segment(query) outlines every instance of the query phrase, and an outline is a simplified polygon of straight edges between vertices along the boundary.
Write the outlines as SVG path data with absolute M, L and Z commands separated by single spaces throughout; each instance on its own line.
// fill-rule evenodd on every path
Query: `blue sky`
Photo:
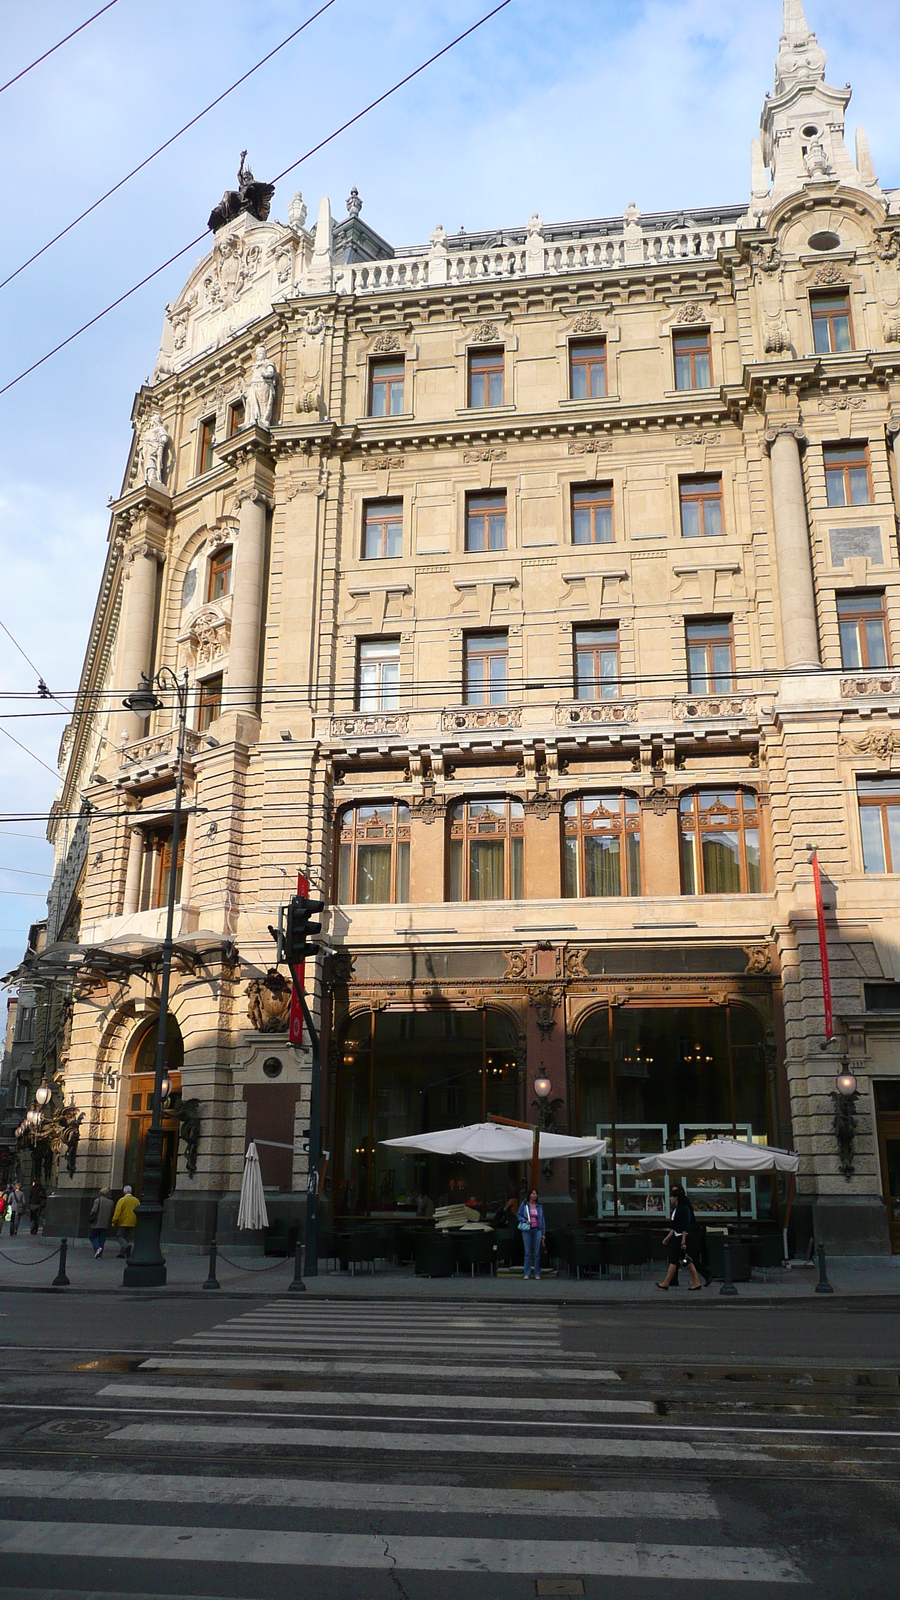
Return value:
M 779 0 L 514 0 L 494 21 L 279 186 L 273 211 L 283 217 L 295 187 L 301 187 L 314 217 L 321 193 L 329 193 L 337 217 L 353 183 L 364 199 L 364 217 L 395 245 L 424 240 L 439 220 L 448 230 L 520 224 L 536 209 L 548 221 L 620 213 L 633 198 L 644 211 L 741 201 L 749 190 L 749 146 L 772 75 L 781 19 Z M 202 230 L 209 210 L 233 179 L 240 149 L 247 146 L 256 176 L 270 177 L 491 7 L 490 0 L 337 0 L 325 16 L 57 247 L 0 293 L 0 383 L 6 381 Z M 0 98 L 0 146 L 6 154 L 1 278 L 316 9 L 316 0 L 119 0 L 113 9 Z M 118 491 L 129 445 L 132 396 L 154 363 L 166 301 L 175 298 L 195 258 L 188 256 L 0 401 L 0 615 L 56 692 L 77 684 L 106 544 L 108 495 Z M 854 84 L 848 126 L 864 121 L 880 178 L 900 186 L 900 9 L 894 0 L 808 0 L 807 14 L 828 54 L 828 81 Z M 0 822 L 0 972 L 15 963 L 49 882 L 50 857 L 40 823 Z M 42 0 L 36 5 L 3 8 L 4 77 L 13 74 L 91 13 L 93 0 Z M 0 736 L 0 812 L 47 811 L 56 787 L 52 774 Z M 0 723 L 53 768 L 65 718 L 45 716 Z M 34 675 L 0 633 L 0 690 L 34 688 Z

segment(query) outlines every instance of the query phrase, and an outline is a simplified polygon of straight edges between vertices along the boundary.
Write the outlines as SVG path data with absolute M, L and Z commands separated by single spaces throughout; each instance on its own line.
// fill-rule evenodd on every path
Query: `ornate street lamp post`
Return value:
M 145 1136 L 140 1202 L 136 1217 L 134 1246 L 123 1272 L 123 1287 L 158 1287 L 166 1284 L 166 1265 L 160 1246 L 163 1206 L 160 1196 L 162 1169 L 162 1108 L 170 979 L 174 940 L 174 916 L 177 886 L 177 867 L 180 838 L 186 725 L 188 700 L 188 673 L 180 681 L 169 667 L 164 667 L 151 679 L 142 673 L 138 689 L 122 701 L 126 708 L 139 716 L 146 716 L 164 704 L 154 692 L 154 685 L 174 689 L 179 705 L 176 775 L 165 937 L 163 941 L 156 1056 L 151 1122 Z

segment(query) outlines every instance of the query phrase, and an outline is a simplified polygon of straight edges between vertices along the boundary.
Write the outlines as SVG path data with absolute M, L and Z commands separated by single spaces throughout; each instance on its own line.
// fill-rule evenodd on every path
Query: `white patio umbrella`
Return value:
M 378 1141 L 388 1147 L 428 1154 L 463 1155 L 484 1163 L 531 1161 L 534 1150 L 533 1129 L 487 1122 L 422 1134 Z M 538 1156 L 541 1161 L 561 1158 L 584 1159 L 604 1154 L 607 1147 L 606 1139 L 576 1137 L 541 1131 L 539 1137 Z
M 237 1225 L 238 1229 L 260 1230 L 268 1226 L 268 1219 L 258 1154 L 255 1143 L 251 1141 L 246 1152 L 242 1180 Z
M 713 1170 L 737 1174 L 777 1171 L 790 1173 L 787 1203 L 783 1221 L 783 1249 L 785 1261 L 788 1256 L 787 1229 L 794 1192 L 796 1174 L 799 1167 L 799 1155 L 770 1146 L 756 1145 L 737 1139 L 715 1138 L 710 1140 L 702 1140 L 681 1148 L 665 1151 L 642 1158 L 639 1163 L 641 1172 L 650 1173 L 663 1171 L 676 1173 Z

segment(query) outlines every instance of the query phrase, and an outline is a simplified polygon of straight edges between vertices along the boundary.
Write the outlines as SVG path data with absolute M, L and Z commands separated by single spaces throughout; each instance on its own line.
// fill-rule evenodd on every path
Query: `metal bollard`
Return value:
M 294 1277 L 289 1286 L 289 1292 L 306 1292 L 306 1286 L 302 1277 L 302 1245 L 299 1238 L 295 1248 L 295 1260 Z
M 216 1278 L 217 1254 L 217 1244 L 216 1237 L 214 1234 L 211 1240 L 209 1258 L 208 1276 L 202 1287 L 205 1289 L 217 1290 L 221 1287 Z
M 732 1273 L 730 1251 L 730 1243 L 726 1235 L 723 1244 L 724 1270 L 723 1283 L 720 1289 L 720 1295 L 737 1296 L 738 1292 L 732 1280 Z
M 831 1294 L 835 1291 L 827 1278 L 825 1254 L 824 1246 L 820 1244 L 818 1248 L 819 1270 L 819 1280 L 815 1289 L 815 1293 L 827 1294 Z
M 66 1273 L 68 1241 L 67 1238 L 62 1238 L 59 1251 L 59 1262 L 57 1275 L 52 1282 L 52 1287 L 65 1287 L 70 1286 L 70 1281 Z

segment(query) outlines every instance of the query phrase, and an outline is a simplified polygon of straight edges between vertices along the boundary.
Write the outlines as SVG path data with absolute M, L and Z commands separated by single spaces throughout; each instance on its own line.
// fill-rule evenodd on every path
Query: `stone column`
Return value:
M 190 901 L 191 882 L 196 832 L 196 812 L 191 810 L 182 822 L 183 829 L 184 847 L 180 901 L 181 905 L 188 905 Z M 196 796 L 191 803 L 196 804 Z
M 893 414 L 887 426 L 887 439 L 889 466 L 896 513 L 900 517 L 900 415 Z
M 238 510 L 239 530 L 234 552 L 229 658 L 224 681 L 223 714 L 234 720 L 234 737 L 248 743 L 257 737 L 259 725 L 258 703 L 261 630 L 264 606 L 268 510 L 273 503 L 273 481 L 269 431 L 255 426 L 218 448 L 219 458 L 237 468 L 235 503 Z
M 125 694 L 137 688 L 142 673 L 149 674 L 152 668 L 157 572 L 162 556 L 156 545 L 146 539 L 139 538 L 128 542 L 123 553 L 125 589 L 120 626 L 120 641 L 115 684 Z M 141 738 L 145 729 L 145 719 L 123 708 L 117 718 L 116 736 L 118 743 L 131 743 Z
M 799 447 L 800 431 L 788 426 L 769 436 L 775 540 L 785 665 L 789 668 L 821 667 L 819 647 L 811 549 Z
M 144 851 L 144 839 L 140 827 L 130 823 L 130 833 L 124 894 L 123 915 L 130 916 L 138 912 L 140 900 L 140 892 Z

